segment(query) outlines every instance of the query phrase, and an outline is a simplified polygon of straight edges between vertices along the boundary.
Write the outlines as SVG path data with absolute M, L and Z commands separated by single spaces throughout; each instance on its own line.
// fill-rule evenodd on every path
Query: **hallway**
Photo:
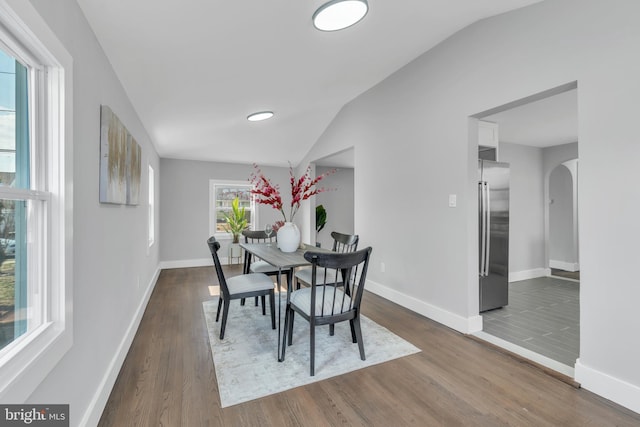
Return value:
M 579 282 L 553 277 L 542 277 L 509 283 L 509 305 L 503 308 L 482 313 L 484 332 L 549 358 L 572 368 L 579 354 L 580 327 L 579 322 Z

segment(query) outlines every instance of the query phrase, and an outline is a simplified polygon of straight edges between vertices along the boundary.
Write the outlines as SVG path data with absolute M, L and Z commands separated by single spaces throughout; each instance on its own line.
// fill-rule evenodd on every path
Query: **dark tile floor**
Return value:
M 509 306 L 482 313 L 484 332 L 542 355 L 568 366 L 573 367 L 579 354 L 579 283 L 552 277 L 544 277 L 509 283 Z

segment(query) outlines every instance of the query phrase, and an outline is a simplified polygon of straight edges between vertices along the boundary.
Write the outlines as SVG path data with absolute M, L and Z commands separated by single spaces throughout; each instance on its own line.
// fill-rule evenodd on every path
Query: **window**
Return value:
M 32 7 L 21 2 L 12 2 L 12 8 L 0 0 L 0 400 L 24 401 L 70 347 L 72 342 L 71 325 L 71 243 L 72 205 L 66 197 L 66 187 L 71 178 L 72 161 L 71 142 L 65 130 L 71 128 L 71 58 Z
M 251 194 L 252 185 L 244 181 L 228 181 L 212 180 L 210 183 L 210 235 L 220 235 L 224 234 L 225 237 L 231 237 L 226 227 L 226 221 L 223 213 L 230 213 L 232 201 L 238 196 L 240 208 L 245 207 L 245 215 L 249 224 L 249 229 L 253 229 L 257 220 L 254 200 Z
M 154 244 L 155 238 L 155 196 L 154 171 L 151 165 L 149 165 L 149 195 L 148 218 L 148 246 L 150 247 Z
M 42 284 L 36 279 L 29 280 L 28 264 L 32 255 L 39 256 L 32 252 L 27 254 L 27 229 L 35 228 L 34 238 L 38 239 L 46 203 L 48 197 L 40 197 L 30 188 L 29 127 L 27 68 L 13 57 L 0 49 L 0 188 L 0 220 L 0 351 L 28 332 L 40 326 L 42 322 L 42 310 L 39 299 L 33 296 L 41 290 Z

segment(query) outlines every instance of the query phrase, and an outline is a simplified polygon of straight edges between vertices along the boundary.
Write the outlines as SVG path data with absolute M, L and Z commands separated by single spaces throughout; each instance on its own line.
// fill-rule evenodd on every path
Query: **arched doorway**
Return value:
M 549 228 L 548 237 L 548 262 L 553 274 L 571 278 L 579 279 L 578 217 L 577 200 L 577 187 L 578 159 L 573 159 L 556 166 L 550 173 L 548 183 L 548 192 L 549 196 L 548 207 Z

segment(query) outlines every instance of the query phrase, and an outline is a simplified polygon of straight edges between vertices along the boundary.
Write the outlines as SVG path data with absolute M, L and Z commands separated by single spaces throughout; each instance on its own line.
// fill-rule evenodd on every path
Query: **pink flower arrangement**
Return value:
M 250 191 L 255 197 L 255 203 L 269 205 L 281 212 L 285 222 L 292 222 L 295 215 L 300 207 L 302 201 L 309 199 L 310 197 L 319 193 L 332 190 L 324 187 L 317 187 L 317 184 L 323 179 L 337 170 L 333 169 L 312 179 L 311 176 L 311 166 L 307 167 L 306 171 L 300 178 L 296 178 L 291 165 L 289 169 L 290 173 L 291 195 L 292 196 L 288 220 L 285 213 L 281 195 L 279 190 L 279 186 L 272 184 L 270 180 L 266 178 L 257 164 L 254 164 L 255 171 L 250 176 L 249 180 L 255 188 Z

